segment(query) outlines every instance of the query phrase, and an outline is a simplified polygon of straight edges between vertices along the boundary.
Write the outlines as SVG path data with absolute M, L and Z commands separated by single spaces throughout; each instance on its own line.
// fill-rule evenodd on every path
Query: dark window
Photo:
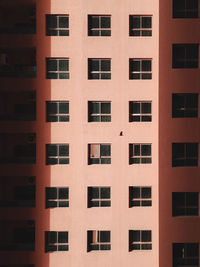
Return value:
M 88 18 L 88 36 L 111 36 L 111 16 L 107 15 L 89 15 Z
M 129 79 L 152 79 L 152 60 L 150 59 L 129 59 Z
M 60 232 L 52 231 L 46 231 L 45 234 L 45 252 L 62 251 L 68 251 L 69 247 L 68 246 L 68 232 L 64 232 L 58 231 Z
M 152 206 L 152 204 L 151 187 L 129 187 L 129 207 L 133 207 L 148 206 Z
M 198 18 L 198 0 L 173 0 L 173 18 Z
M 198 216 L 198 202 L 199 204 L 198 192 L 173 192 L 172 195 L 172 215 L 175 216 Z
M 47 122 L 68 122 L 69 120 L 69 102 L 65 101 L 47 101 L 46 104 L 46 112 L 47 116 L 46 118 Z
M 152 235 L 150 230 L 129 230 L 129 251 L 138 250 L 151 250 L 152 248 Z
M 152 104 L 151 102 L 147 102 L 141 101 L 142 102 L 136 101 L 130 101 L 129 104 L 129 122 L 147 122 L 152 121 L 152 107 L 151 109 Z
M 88 187 L 88 208 L 93 207 L 109 207 L 111 206 L 110 193 L 110 187 Z
M 197 243 L 173 243 L 173 267 L 187 266 L 189 267 L 193 266 L 194 267 L 198 267 L 199 265 L 199 244 Z
M 89 101 L 88 104 L 88 121 L 91 122 L 110 122 L 111 120 L 111 104 L 110 102 L 98 101 Z
M 151 144 L 129 144 L 129 164 L 150 164 L 152 163 L 151 148 Z
M 132 36 L 152 36 L 152 16 L 136 15 L 130 15 L 129 18 L 129 35 Z
M 187 93 L 185 94 L 173 94 L 172 97 L 172 117 L 175 118 L 187 118 L 198 117 L 198 94 L 193 94 Z
M 193 166 L 198 166 L 198 143 L 173 143 L 172 146 L 172 167 Z
M 69 16 L 67 15 L 46 15 L 46 35 L 51 36 L 69 36 Z
M 199 49 L 199 45 L 197 44 L 173 44 L 172 47 L 172 68 L 198 68 Z
M 49 79 L 69 79 L 69 59 L 65 58 L 47 58 L 46 61 L 46 78 Z
M 69 145 L 67 144 L 47 144 L 46 147 L 46 163 L 47 165 L 64 164 L 69 164 Z
M 17 228 L 13 229 L 13 244 L 14 250 L 29 251 L 34 251 L 35 249 L 35 227 L 27 227 L 25 228 Z M 31 221 L 30 221 L 31 223 L 33 222 Z
M 69 207 L 69 188 L 65 187 L 58 188 L 56 187 L 46 187 L 46 208 L 64 207 Z
M 111 79 L 111 59 L 88 59 L 88 79 Z
M 31 186 L 16 186 L 14 189 L 14 201 L 16 206 L 21 207 L 34 207 L 35 205 L 35 186 L 33 185 L 29 185 Z
M 89 166 L 91 164 L 111 164 L 111 145 L 109 144 L 89 144 L 88 147 L 89 149 L 88 162 Z
M 32 164 L 36 163 L 36 144 L 35 144 L 31 142 L 35 142 L 35 133 L 33 136 L 34 140 L 29 142 L 33 144 L 17 145 L 15 145 L 14 148 L 14 163 L 27 164 Z
M 110 231 L 102 231 L 92 230 L 94 231 L 89 231 L 87 232 L 88 238 L 88 246 L 87 250 L 88 252 L 94 250 L 111 250 L 110 237 Z

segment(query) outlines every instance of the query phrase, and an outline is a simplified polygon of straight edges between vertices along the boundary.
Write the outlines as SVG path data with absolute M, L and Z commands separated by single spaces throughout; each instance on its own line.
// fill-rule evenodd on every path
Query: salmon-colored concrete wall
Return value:
M 172 118 L 172 93 L 199 93 L 199 86 L 200 82 L 199 69 L 172 69 L 172 44 L 200 43 L 199 28 L 199 19 L 172 19 L 172 2 L 160 0 L 159 23 L 160 27 L 159 32 L 159 229 L 159 244 L 160 252 L 159 257 L 160 266 L 165 267 L 172 266 L 172 243 L 200 242 L 199 217 L 172 217 L 172 192 L 199 192 L 200 185 L 199 176 L 199 167 L 178 167 L 172 168 L 172 143 L 179 142 L 199 142 L 199 118 Z

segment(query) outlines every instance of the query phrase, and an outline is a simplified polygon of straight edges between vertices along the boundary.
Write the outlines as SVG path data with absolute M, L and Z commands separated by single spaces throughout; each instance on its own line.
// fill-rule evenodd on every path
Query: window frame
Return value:
M 152 80 L 152 67 L 153 59 L 151 58 L 129 58 L 129 80 Z M 146 61 L 150 62 L 150 70 L 143 70 L 143 69 L 142 65 L 144 61 Z M 134 63 L 132 62 L 139 62 L 139 70 L 134 70 L 130 69 L 133 68 L 130 66 Z
M 111 15 L 94 15 L 90 14 L 89 16 L 88 14 L 88 36 L 97 37 L 101 36 L 102 37 L 106 37 L 111 36 Z M 110 18 L 110 28 L 105 28 L 101 27 L 102 22 L 102 18 Z M 98 28 L 93 28 L 91 24 L 92 24 L 91 22 L 94 17 L 97 17 L 98 18 L 98 22 L 99 26 Z M 96 35 L 91 34 L 95 32 L 95 31 L 97 32 L 98 30 L 98 34 Z M 103 34 L 106 32 L 108 34 Z
M 69 36 L 69 15 L 67 14 L 46 14 L 46 35 L 49 36 Z M 59 27 L 60 22 L 60 18 L 64 18 L 62 17 L 67 18 L 68 18 L 68 27 Z M 48 17 L 50 21 L 51 18 L 54 17 L 56 18 L 56 26 L 58 27 L 49 27 L 48 24 Z M 55 31 L 56 35 L 53 35 L 48 32 L 51 31 Z M 60 34 L 60 33 L 64 32 L 67 34 Z
M 148 101 L 145 100 L 141 101 L 129 101 L 129 122 L 152 122 L 152 101 Z M 144 104 L 151 104 L 151 113 L 143 113 L 142 109 L 142 105 Z M 132 105 L 136 103 L 138 103 L 140 106 L 140 111 L 139 113 L 135 113 L 131 112 L 132 107 L 133 109 Z M 144 117 L 148 117 L 150 119 L 148 120 L 144 120 Z M 133 119 L 138 117 L 138 120 L 136 118 L 135 120 Z
M 101 187 L 96 186 L 90 187 L 92 186 L 88 187 L 88 208 L 97 207 L 111 207 L 111 188 L 107 186 L 102 186 L 104 187 L 100 186 Z M 104 198 L 101 196 L 102 194 L 101 190 L 103 189 L 107 189 L 109 192 L 109 198 L 105 198 L 104 196 Z M 91 192 L 92 192 L 93 189 L 97 189 L 98 191 L 99 197 L 97 198 L 93 197 Z M 95 202 L 99 205 L 95 205 L 94 203 Z
M 45 252 L 48 253 L 46 252 L 63 251 L 68 251 L 69 249 L 69 235 L 68 231 L 45 231 Z M 65 242 L 59 242 L 59 235 L 63 234 L 63 233 L 67 234 L 67 241 Z M 55 239 L 56 237 L 56 242 L 52 242 L 48 240 L 52 238 L 52 237 L 49 236 L 53 234 L 53 233 L 56 234 Z
M 152 207 L 152 187 L 150 186 L 129 186 L 129 208 L 136 207 Z M 147 198 L 143 196 L 143 189 L 150 189 L 150 198 Z M 133 194 L 133 190 L 135 189 L 138 188 L 139 190 L 139 197 L 134 197 Z M 134 205 L 135 204 L 137 205 Z
M 65 165 L 70 163 L 69 152 L 69 144 L 46 144 L 46 165 L 63 165 L 63 164 Z M 48 147 L 50 147 L 51 146 L 56 146 L 57 151 L 57 155 L 48 156 Z M 60 156 L 59 154 L 59 150 L 61 146 L 68 147 L 68 155 Z M 57 160 L 57 164 L 56 162 L 54 163 L 48 163 L 48 159 L 49 160 L 52 159 Z M 62 162 L 64 158 L 65 162 L 66 160 L 66 163 L 60 163 L 60 161 Z
M 45 188 L 46 196 L 46 208 L 50 208 L 63 207 L 69 207 L 69 187 L 47 187 Z M 60 191 L 64 190 L 68 191 L 64 193 L 68 195 L 66 198 L 60 198 Z M 53 192 L 47 192 L 51 190 L 56 192 L 52 193 L 56 195 L 55 197 L 48 197 L 48 194 L 50 194 Z
M 87 252 L 94 251 L 98 250 L 99 251 L 111 250 L 111 231 L 109 230 L 90 230 L 88 231 L 87 232 L 87 237 L 88 241 Z M 106 241 L 102 242 L 101 239 L 101 235 L 106 232 L 109 233 L 109 241 Z M 92 236 L 92 242 L 91 244 L 90 239 Z
M 199 97 L 198 93 L 173 93 L 172 96 L 172 118 L 198 118 L 198 107 Z M 187 106 L 188 98 L 189 96 L 193 96 L 194 98 L 197 102 L 197 106 L 193 105 L 193 107 L 189 107 Z M 184 103 L 184 105 L 178 101 L 178 98 L 181 98 L 182 96 Z M 183 114 L 181 115 L 180 113 L 182 112 Z M 191 114 L 192 113 L 194 114 Z
M 88 80 L 111 80 L 111 58 L 88 58 Z M 102 70 L 102 62 L 104 61 L 108 61 L 110 65 L 110 70 Z M 92 71 L 91 64 L 93 61 L 97 61 L 98 63 L 98 67 L 100 69 L 95 71 L 93 69 Z M 97 77 L 95 79 L 93 75 L 95 75 L 95 74 L 99 76 L 95 76 Z M 108 76 L 105 76 L 106 75 Z
M 175 217 L 184 217 L 199 216 L 199 192 L 172 192 L 172 216 Z M 191 203 L 189 207 L 188 203 L 188 200 L 190 200 L 192 193 L 197 199 L 197 205 L 191 205 Z M 178 194 L 183 196 L 182 197 L 184 198 L 184 202 L 180 207 L 180 203 L 177 203 L 176 200 Z M 191 209 L 192 211 L 193 214 L 191 214 Z M 179 211 L 182 210 L 182 212 Z M 180 200 L 180 197 L 179 198 Z
M 172 167 L 198 167 L 199 163 L 198 164 L 199 158 L 198 160 L 199 148 L 199 144 L 195 142 L 196 143 L 190 142 L 184 143 L 178 142 L 180 143 L 172 143 Z M 197 145 L 196 150 L 197 148 L 197 155 L 192 157 L 188 156 L 187 155 L 187 146 L 189 146 L 190 145 Z M 176 146 L 179 146 L 177 145 L 182 145 L 183 147 L 183 153 L 180 151 L 178 151 L 178 153 L 184 155 L 181 155 L 177 156 L 175 152 L 177 152 L 177 151 L 174 150 L 177 150 Z M 193 163 L 188 164 L 188 160 L 193 160 Z M 182 160 L 182 164 L 181 162 Z
M 60 58 L 54 57 L 47 57 L 46 60 L 46 79 L 70 79 L 69 64 L 69 58 L 65 57 L 67 58 L 58 57 Z M 60 61 L 66 61 L 68 65 L 68 70 L 63 70 L 65 71 L 60 70 L 60 66 L 59 65 Z M 48 70 L 48 63 L 51 61 L 55 61 L 56 63 L 56 70 Z M 53 78 L 49 76 L 50 74 L 54 74 L 57 75 Z M 67 76 L 66 77 L 62 76 L 63 74 Z
M 104 165 L 111 164 L 111 143 L 91 143 L 93 144 L 88 144 L 88 165 L 94 165 L 99 164 Z M 109 156 L 105 155 L 101 155 L 101 150 L 102 146 L 109 146 L 110 154 Z M 97 151 L 93 152 L 94 154 L 93 156 L 92 154 L 92 149 L 91 151 L 92 146 L 94 151 L 94 149 Z M 94 163 L 94 160 L 96 160 L 96 163 Z M 98 154 L 97 157 L 95 154 Z M 97 162 L 98 159 L 98 164 Z M 96 145 L 96 149 L 95 147 Z
M 136 164 L 152 164 L 152 144 L 150 143 L 130 143 L 129 146 L 129 165 Z M 145 146 L 150 146 L 150 155 L 142 155 L 142 147 Z M 138 145 L 140 146 L 140 154 L 138 155 L 134 155 L 134 150 L 135 146 L 139 146 Z
M 88 122 L 111 122 L 111 105 L 111 101 L 98 101 L 94 100 L 96 101 L 88 101 Z M 101 112 L 102 108 L 101 105 L 103 104 L 109 104 L 110 112 L 110 113 L 103 113 Z M 93 110 L 90 110 L 92 105 L 96 103 L 97 105 L 98 103 L 99 109 L 99 113 L 93 113 L 92 114 Z M 96 117 L 100 119 L 98 120 L 94 120 L 91 118 Z M 105 117 L 109 120 L 102 120 L 102 117 Z
M 60 104 L 68 104 L 68 111 L 69 109 L 69 101 L 46 101 L 46 122 L 69 122 L 70 120 L 69 110 L 68 113 L 60 113 Z M 48 112 L 48 104 L 54 104 L 56 105 L 57 113 L 54 113 Z M 50 120 L 51 117 L 56 118 L 57 118 L 57 121 L 53 120 Z M 62 120 L 63 118 L 63 117 L 67 120 Z
M 136 251 L 141 250 L 152 250 L 152 231 L 150 230 L 129 230 L 129 251 L 133 251 L 136 250 Z M 148 232 L 148 235 L 150 232 L 150 241 L 143 241 L 143 236 L 144 232 Z M 139 232 L 139 240 L 137 240 L 135 241 L 132 235 L 134 235 L 134 232 Z
M 152 35 L 152 17 L 154 16 L 150 15 L 147 15 L 136 14 L 132 15 L 129 15 L 129 36 L 134 37 L 151 37 Z M 142 27 L 143 22 L 143 18 L 148 18 L 146 17 L 151 18 L 151 26 L 150 28 L 146 28 Z M 133 25 L 130 24 L 134 23 L 130 20 L 134 17 L 138 17 L 140 21 L 140 27 L 137 28 L 136 26 L 134 29 Z M 134 31 L 139 33 L 138 35 L 134 35 L 133 33 Z M 143 33 L 149 31 L 147 32 L 151 33 L 146 35 Z

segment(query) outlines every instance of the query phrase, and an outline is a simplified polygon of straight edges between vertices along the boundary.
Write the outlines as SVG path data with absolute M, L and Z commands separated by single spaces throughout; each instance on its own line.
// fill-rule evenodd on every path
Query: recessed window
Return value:
M 69 16 L 67 15 L 46 15 L 46 35 L 51 36 L 69 36 Z
M 88 187 L 88 208 L 93 207 L 109 207 L 111 206 L 110 193 L 110 187 Z
M 172 94 L 172 117 L 175 118 L 187 118 L 198 117 L 198 94 L 193 94 L 188 93 L 184 94 Z
M 111 16 L 109 15 L 88 15 L 88 36 L 111 36 Z
M 65 58 L 47 58 L 46 61 L 46 78 L 49 79 L 69 79 L 69 59 Z
M 67 101 L 47 101 L 46 104 L 46 116 L 47 114 L 46 121 L 49 122 L 68 122 L 69 120 L 69 102 Z
M 198 0 L 173 0 L 173 18 L 198 18 Z
M 198 192 L 173 192 L 172 195 L 172 215 L 175 216 L 198 216 L 199 202 Z
M 129 144 L 129 164 L 151 164 L 152 162 L 151 148 L 151 144 Z
M 152 104 L 151 102 L 139 101 L 130 101 L 129 104 L 129 122 L 147 122 L 152 121 Z
M 88 104 L 88 121 L 91 122 L 110 122 L 111 120 L 111 104 L 110 102 L 100 101 L 89 101 Z
M 47 165 L 64 164 L 69 164 L 69 145 L 67 144 L 47 144 L 46 147 L 46 163 Z
M 110 237 L 110 231 L 104 231 L 92 230 L 87 232 L 88 240 L 88 245 L 87 250 L 88 252 L 94 250 L 111 250 Z
M 69 207 L 69 188 L 65 187 L 46 187 L 46 208 L 64 207 Z
M 45 231 L 45 252 L 63 251 L 68 251 L 69 247 L 68 246 L 68 232 L 64 232 L 58 231 L 60 232 L 54 231 Z
M 129 187 L 129 207 L 133 207 L 148 206 L 152 206 L 152 204 L 151 187 Z
M 152 248 L 152 235 L 150 230 L 129 230 L 129 251 L 138 250 L 151 250 Z
M 88 79 L 106 79 L 111 79 L 111 59 L 99 59 L 95 58 L 97 59 L 88 59 Z
M 94 164 L 111 164 L 111 145 L 109 144 L 89 144 L 88 147 L 89 152 L 88 159 L 88 163 L 89 165 Z
M 129 59 L 129 79 L 138 79 L 136 80 L 145 79 L 152 79 L 152 59 Z
M 152 16 L 138 15 L 130 15 L 129 18 L 129 35 L 132 36 L 152 36 Z
M 198 267 L 199 265 L 199 244 L 197 243 L 173 243 L 173 267 L 187 266 L 189 267 L 193 266 L 194 267 Z
M 198 68 L 199 49 L 199 45 L 197 44 L 173 44 L 172 47 L 172 68 Z
M 187 166 L 185 167 L 194 166 L 198 166 L 198 143 L 173 143 L 172 146 L 172 167 L 182 167 Z

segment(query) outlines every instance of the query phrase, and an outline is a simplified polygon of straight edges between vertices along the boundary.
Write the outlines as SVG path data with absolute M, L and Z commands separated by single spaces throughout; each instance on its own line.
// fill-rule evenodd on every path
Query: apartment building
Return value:
M 51 267 L 108 266 L 163 266 L 168 267 L 199 266 L 199 229 L 198 132 L 198 91 L 199 79 L 198 0 L 188 0 L 157 1 L 139 0 L 112 0 L 108 1 L 82 0 L 0 0 L 0 99 L 1 103 L 0 122 L 1 171 L 0 180 L 1 191 L 0 198 L 1 226 L 0 249 L 0 267 Z

